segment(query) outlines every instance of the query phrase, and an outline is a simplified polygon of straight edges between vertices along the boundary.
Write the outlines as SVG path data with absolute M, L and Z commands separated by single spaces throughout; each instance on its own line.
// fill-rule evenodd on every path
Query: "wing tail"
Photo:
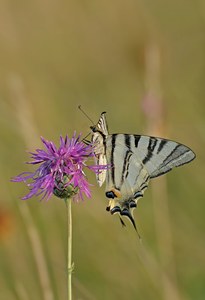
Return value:
M 138 198 L 143 196 L 143 194 L 141 192 L 138 197 L 123 201 L 118 201 L 120 200 L 113 199 L 109 201 L 109 206 L 105 209 L 108 211 L 113 215 L 114 214 L 118 213 L 120 216 L 120 220 L 123 226 L 125 226 L 125 224 L 122 218 L 125 217 L 127 217 L 130 222 L 131 222 L 139 237 L 140 238 L 134 218 L 133 213 L 134 210 L 137 206 L 137 202 Z

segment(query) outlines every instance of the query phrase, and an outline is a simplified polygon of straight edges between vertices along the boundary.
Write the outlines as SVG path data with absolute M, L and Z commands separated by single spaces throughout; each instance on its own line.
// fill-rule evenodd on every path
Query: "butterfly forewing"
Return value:
M 131 148 L 136 157 L 140 160 L 147 170 L 149 174 L 150 178 L 153 178 L 164 174 L 171 170 L 173 167 L 177 167 L 187 163 L 194 159 L 195 155 L 193 151 L 185 145 L 166 139 L 153 137 L 136 135 L 129 135 L 131 142 Z
M 107 123 L 105 117 L 105 113 L 104 111 L 101 115 L 99 120 L 96 126 L 91 126 L 91 128 L 93 132 L 92 138 L 92 142 L 95 146 L 95 163 L 98 165 L 107 165 L 106 151 L 105 142 L 108 132 Z M 106 178 L 106 169 L 104 169 L 100 171 L 102 172 L 97 173 L 96 176 L 97 181 L 100 187 L 101 187 L 104 182 Z

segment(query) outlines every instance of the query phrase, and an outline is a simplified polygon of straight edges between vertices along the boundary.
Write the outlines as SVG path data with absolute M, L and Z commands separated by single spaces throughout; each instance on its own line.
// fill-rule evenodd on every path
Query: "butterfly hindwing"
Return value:
M 108 144 L 106 153 L 108 161 L 112 167 L 107 169 L 106 184 L 106 196 L 110 199 L 108 209 L 111 213 L 111 214 L 118 213 L 123 216 L 128 217 L 136 229 L 135 222 L 133 216 L 133 209 L 136 207 L 138 199 L 143 196 L 144 191 L 147 187 L 149 180 L 149 175 L 147 171 L 139 160 L 137 160 L 135 154 L 131 150 L 121 143 L 118 139 L 124 138 L 124 135 L 116 135 L 116 144 L 114 148 L 109 147 L 109 144 L 113 138 L 111 134 L 107 139 Z
M 114 188 L 119 191 L 123 195 L 129 193 L 128 196 L 133 196 L 136 192 L 141 190 L 144 182 L 148 180 L 149 175 L 141 160 L 137 157 L 128 144 L 124 143 L 124 141 L 127 137 L 123 134 L 113 134 L 108 136 L 106 140 L 106 155 L 108 164 L 111 166 L 107 171 L 106 192 Z M 127 191 L 129 186 L 129 192 Z

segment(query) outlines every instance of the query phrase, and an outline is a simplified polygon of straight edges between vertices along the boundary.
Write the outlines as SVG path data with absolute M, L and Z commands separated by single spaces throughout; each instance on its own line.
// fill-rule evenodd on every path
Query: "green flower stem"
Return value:
M 68 234 L 68 240 L 67 251 L 68 249 L 67 255 L 67 259 L 68 283 L 68 300 L 72 300 L 72 273 L 73 269 L 72 256 L 72 213 L 71 206 L 72 198 L 68 198 L 67 200 L 66 198 L 67 208 L 67 216 Z

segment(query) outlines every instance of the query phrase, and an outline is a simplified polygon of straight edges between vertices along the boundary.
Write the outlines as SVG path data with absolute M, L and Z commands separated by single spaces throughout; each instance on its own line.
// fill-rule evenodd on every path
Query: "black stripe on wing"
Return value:
M 123 184 L 124 180 L 128 175 L 129 173 L 129 169 L 130 159 L 132 155 L 132 151 L 130 149 L 130 143 L 131 139 L 130 135 L 126 134 L 124 136 L 125 140 L 125 144 L 127 149 L 125 155 L 123 164 L 122 173 L 121 181 L 121 185 Z
M 157 154 L 159 154 L 161 152 L 168 142 L 168 140 L 162 139 L 159 144 L 159 146 L 157 150 Z
M 130 150 L 130 146 L 131 136 L 128 134 L 126 134 L 124 135 L 125 139 L 125 143 L 126 147 Z
M 121 181 L 121 185 L 123 184 L 125 177 L 126 179 L 129 174 L 129 171 L 130 159 L 132 155 L 132 152 L 129 150 L 127 150 L 125 156 L 123 165 L 122 174 Z
M 111 174 L 113 185 L 115 182 L 115 167 L 114 160 L 114 156 L 116 141 L 117 134 L 113 134 L 112 136 L 112 140 L 111 142 L 112 146 L 111 151 Z
M 147 150 L 147 154 L 144 158 L 142 162 L 144 164 L 145 164 L 152 158 L 154 150 L 157 144 L 157 139 L 153 137 L 150 137 L 149 140 L 148 148 Z
M 136 148 L 137 148 L 141 137 L 141 135 L 134 135 L 134 143 Z

